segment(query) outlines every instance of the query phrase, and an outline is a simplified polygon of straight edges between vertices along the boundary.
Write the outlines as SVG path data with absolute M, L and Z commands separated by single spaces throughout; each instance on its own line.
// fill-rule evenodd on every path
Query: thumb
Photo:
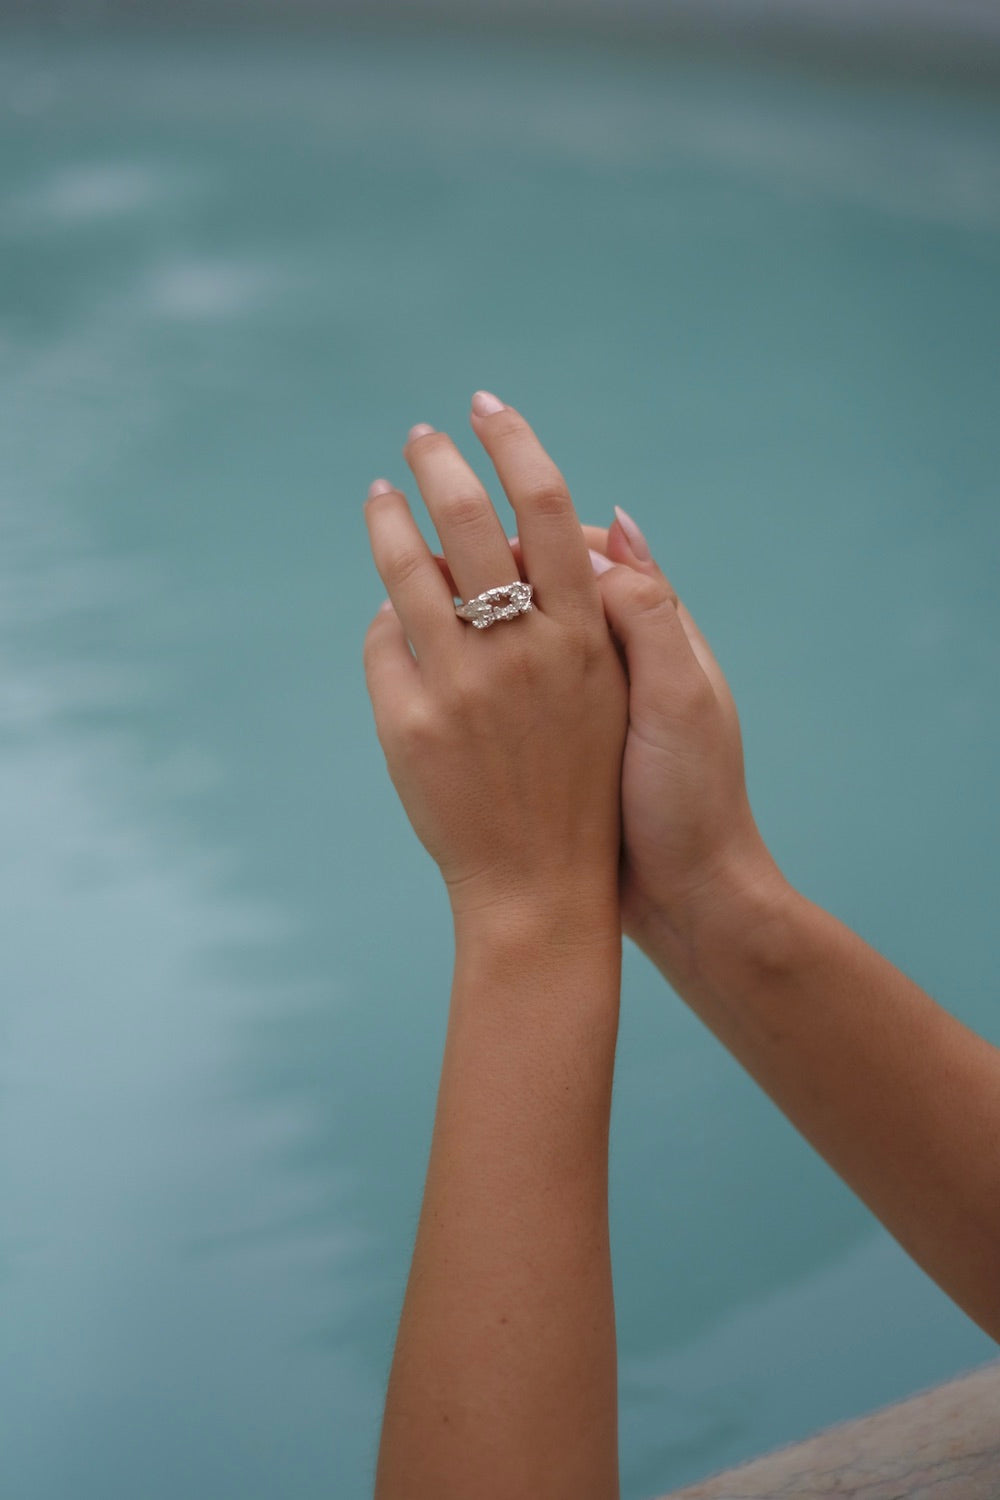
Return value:
M 679 620 L 692 652 L 712 685 L 717 698 L 729 714 L 735 714 L 735 705 L 726 679 L 707 641 L 671 584 L 653 559 L 648 542 L 634 519 L 622 507 L 615 505 L 615 518 L 607 533 L 606 557 L 591 550 L 592 563 L 599 577 L 609 561 L 626 566 L 636 572 L 658 581 L 675 606 Z M 617 635 L 617 630 L 606 607 L 609 623 Z
M 678 600 L 665 576 L 654 565 L 644 573 L 631 566 L 616 565 L 610 558 L 590 553 L 608 624 L 623 650 L 630 684 L 630 721 L 658 738 L 661 730 L 668 729 L 685 703 L 706 691 L 715 696 L 694 652 L 678 612 Z
M 653 651 L 662 650 L 672 643 L 676 650 L 678 629 L 684 634 L 678 618 L 678 597 L 672 585 L 656 564 L 649 545 L 638 525 L 622 507 L 615 505 L 615 518 L 608 530 L 606 556 L 591 550 L 592 565 L 597 576 L 609 624 L 628 655 L 631 675 L 632 655 L 642 647 Z

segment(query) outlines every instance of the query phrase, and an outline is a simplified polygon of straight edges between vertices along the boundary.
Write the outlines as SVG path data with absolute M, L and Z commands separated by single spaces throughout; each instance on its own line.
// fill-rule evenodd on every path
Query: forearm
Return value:
M 746 881 L 731 904 L 719 905 L 679 943 L 675 934 L 660 944 L 657 960 L 675 988 L 922 1267 L 989 1333 L 1000 1338 L 1000 1052 L 961 1024 L 848 928 L 780 882 L 765 876 L 758 886 Z
M 428 1500 L 532 1496 L 608 1500 L 617 1495 L 616 1360 L 607 1212 L 607 1142 L 618 1006 L 620 943 L 613 893 L 591 921 L 567 909 L 537 908 L 508 920 L 477 920 L 457 930 L 455 980 L 425 1193 L 387 1397 L 376 1490 L 378 1500 Z

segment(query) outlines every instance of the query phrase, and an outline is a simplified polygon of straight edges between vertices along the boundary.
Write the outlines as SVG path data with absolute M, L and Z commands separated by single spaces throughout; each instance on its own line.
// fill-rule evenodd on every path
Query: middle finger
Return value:
M 520 575 L 504 530 L 483 484 L 446 434 L 422 424 L 411 430 L 403 455 L 413 472 L 437 532 L 460 597 L 466 600 L 488 589 L 517 581 Z

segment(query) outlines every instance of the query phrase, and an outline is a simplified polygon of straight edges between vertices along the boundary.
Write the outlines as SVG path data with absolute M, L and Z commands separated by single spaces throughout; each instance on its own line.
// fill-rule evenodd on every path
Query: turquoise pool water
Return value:
M 358 657 L 363 626 L 382 595 L 366 553 L 359 503 L 373 475 L 407 478 L 399 451 L 408 425 L 423 419 L 454 432 L 483 474 L 464 415 L 479 384 L 522 406 L 568 474 L 582 513 L 599 521 L 622 499 L 646 528 L 729 673 L 744 717 L 751 790 L 761 824 L 791 878 L 859 929 L 971 1024 L 1000 1041 L 995 982 L 998 890 L 998 337 L 1000 333 L 1000 102 L 951 90 L 672 56 L 454 39 L 121 36 L 7 37 L 0 51 L 0 934 L 1 1488 L 19 1500 L 264 1500 L 365 1495 L 428 1141 L 447 990 L 450 933 L 437 881 L 392 795 L 371 728 Z M 628 955 L 614 1125 L 613 1188 L 625 1496 L 637 1500 L 982 1361 L 994 1347 L 925 1280 L 633 952 Z

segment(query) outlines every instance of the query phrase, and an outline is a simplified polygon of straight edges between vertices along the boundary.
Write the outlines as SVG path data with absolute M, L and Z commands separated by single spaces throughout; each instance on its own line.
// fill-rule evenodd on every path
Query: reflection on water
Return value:
M 159 195 L 160 173 L 130 163 L 101 162 L 79 166 L 58 172 L 11 205 L 13 222 L 16 227 L 20 214 L 22 230 L 27 233 L 43 228 L 47 221 L 66 224 L 93 219 L 118 219 L 132 211 L 146 211 Z
M 976 99 L 747 73 L 653 56 L 637 62 L 459 44 L 20 42 L 0 62 L 0 298 L 0 931 L 0 1204 L 5 1489 L 24 1499 L 365 1494 L 424 1166 L 448 986 L 448 929 L 437 885 L 391 794 L 370 726 L 359 665 L 360 634 L 381 593 L 366 556 L 358 502 L 374 473 L 405 477 L 398 451 L 409 424 L 426 418 L 464 438 L 467 394 L 482 383 L 521 403 L 565 467 L 584 513 L 599 520 L 625 491 L 727 665 L 744 710 L 755 805 L 786 869 L 992 1036 L 991 939 L 997 889 L 995 810 L 983 816 L 1000 723 L 981 686 L 996 675 L 994 431 L 1000 157 L 995 104 Z M 625 1491 L 634 1498 L 957 1370 L 990 1348 L 924 1281 L 632 954 L 617 1083 L 613 1204 L 621 1344 Z
M 316 1017 L 327 1014 L 330 1034 L 344 1022 L 335 980 L 309 973 L 292 916 L 246 887 L 237 867 L 238 847 L 218 834 L 194 838 L 180 811 L 219 797 L 226 772 L 206 749 L 183 750 L 164 673 L 115 638 L 150 601 L 150 590 L 115 584 L 115 571 L 39 513 L 25 529 L 5 510 L 3 587 L 8 605 L 22 592 L 29 608 L 6 610 L 0 765 L 4 931 L 4 1219 L 6 1464 L 27 1478 L 15 1493 L 73 1493 L 82 1466 L 90 1494 L 174 1492 L 273 1494 L 296 1473 L 279 1454 L 285 1442 L 300 1451 L 301 1477 L 317 1487 L 340 1468 L 363 1483 L 362 1454 L 339 1461 L 335 1410 L 351 1432 L 370 1428 L 378 1393 L 377 1369 L 350 1355 L 342 1335 L 371 1302 L 370 1238 L 351 1209 L 358 1167 L 342 1147 L 350 1132 L 334 1047 L 328 1049 L 329 1108 L 293 1059 L 323 1042 Z M 276 1046 L 261 1054 L 262 1040 L 281 1033 L 287 1065 L 275 1067 Z M 321 1159 L 317 1134 L 333 1133 L 342 1149 Z M 34 533 L 33 557 L 16 545 L 19 528 Z

